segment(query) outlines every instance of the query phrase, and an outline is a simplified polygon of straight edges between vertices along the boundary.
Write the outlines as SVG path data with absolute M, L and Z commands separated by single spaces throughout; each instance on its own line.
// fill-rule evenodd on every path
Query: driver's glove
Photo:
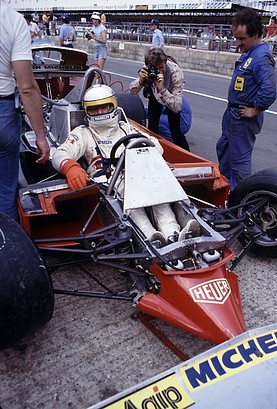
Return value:
M 66 178 L 69 186 L 71 190 L 75 190 L 80 189 L 86 186 L 88 181 L 89 181 L 89 178 L 85 170 L 81 167 L 79 163 L 72 159 L 68 159 L 64 161 L 63 162 L 60 171 Z

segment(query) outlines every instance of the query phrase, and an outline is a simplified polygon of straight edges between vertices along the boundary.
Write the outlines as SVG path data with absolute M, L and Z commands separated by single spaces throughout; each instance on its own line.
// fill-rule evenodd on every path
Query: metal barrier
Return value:
M 172 46 L 181 46 L 187 48 L 192 48 L 217 52 L 224 51 L 237 52 L 236 41 L 232 34 L 232 29 L 230 25 L 222 24 L 204 25 L 187 23 L 187 24 L 161 23 L 160 28 L 163 33 L 165 41 L 165 45 Z M 146 43 L 151 43 L 152 39 L 152 34 L 150 28 L 150 24 L 129 22 L 119 24 L 107 23 L 106 25 L 108 40 L 118 40 L 124 42 L 128 41 Z M 74 22 L 73 20 L 71 24 L 75 27 L 76 34 L 78 38 L 85 38 L 86 34 L 88 30 L 93 30 L 93 26 L 91 22 Z M 273 54 L 277 55 L 277 42 L 270 44 Z M 59 25 L 57 28 L 57 35 L 59 32 Z

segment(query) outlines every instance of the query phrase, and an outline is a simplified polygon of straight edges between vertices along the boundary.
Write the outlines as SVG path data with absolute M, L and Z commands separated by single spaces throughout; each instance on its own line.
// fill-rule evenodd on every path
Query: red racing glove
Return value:
M 68 160 L 63 161 L 60 171 L 66 178 L 69 186 L 71 190 L 75 190 L 80 189 L 86 186 L 88 181 L 89 181 L 89 178 L 85 170 L 81 167 L 79 163 L 72 159 L 68 159 Z

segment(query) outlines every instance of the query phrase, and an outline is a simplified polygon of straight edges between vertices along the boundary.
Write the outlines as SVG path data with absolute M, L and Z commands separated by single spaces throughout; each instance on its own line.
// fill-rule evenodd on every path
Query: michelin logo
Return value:
M 245 370 L 252 366 L 259 364 L 263 361 L 270 359 L 277 355 L 277 332 L 269 332 L 256 337 L 250 338 L 223 350 L 221 350 L 217 353 L 208 357 L 189 366 L 181 368 L 181 375 L 188 389 L 193 392 L 212 383 L 233 375 L 238 372 Z

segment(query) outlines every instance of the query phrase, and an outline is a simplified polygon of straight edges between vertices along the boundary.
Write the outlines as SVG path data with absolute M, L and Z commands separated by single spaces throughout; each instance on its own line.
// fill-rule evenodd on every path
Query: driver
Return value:
M 103 84 L 96 84 L 87 90 L 84 96 L 83 105 L 87 116 L 88 126 L 82 125 L 72 130 L 66 141 L 55 150 L 53 154 L 52 161 L 53 166 L 67 178 L 70 189 L 74 190 L 84 188 L 91 179 L 96 182 L 100 182 L 107 181 L 106 174 L 110 166 L 109 161 L 111 150 L 115 143 L 124 136 L 136 132 L 127 121 L 123 121 L 119 119 L 119 111 L 115 94 L 111 88 Z M 156 228 L 151 223 L 146 213 L 144 208 L 131 210 L 130 216 L 151 242 L 158 241 L 161 246 L 173 240 L 176 236 L 183 240 L 190 231 L 199 231 L 198 223 L 189 216 L 185 226 L 182 230 L 176 219 L 175 215 L 169 204 L 151 206 L 152 207 Z M 161 154 L 163 150 L 157 139 L 145 134 L 145 136 L 152 140 Z M 77 161 L 82 157 L 86 158 L 88 165 L 86 172 Z M 123 187 L 121 182 L 117 187 L 117 193 L 122 199 L 123 191 Z M 120 146 L 116 156 L 119 157 L 125 147 Z

